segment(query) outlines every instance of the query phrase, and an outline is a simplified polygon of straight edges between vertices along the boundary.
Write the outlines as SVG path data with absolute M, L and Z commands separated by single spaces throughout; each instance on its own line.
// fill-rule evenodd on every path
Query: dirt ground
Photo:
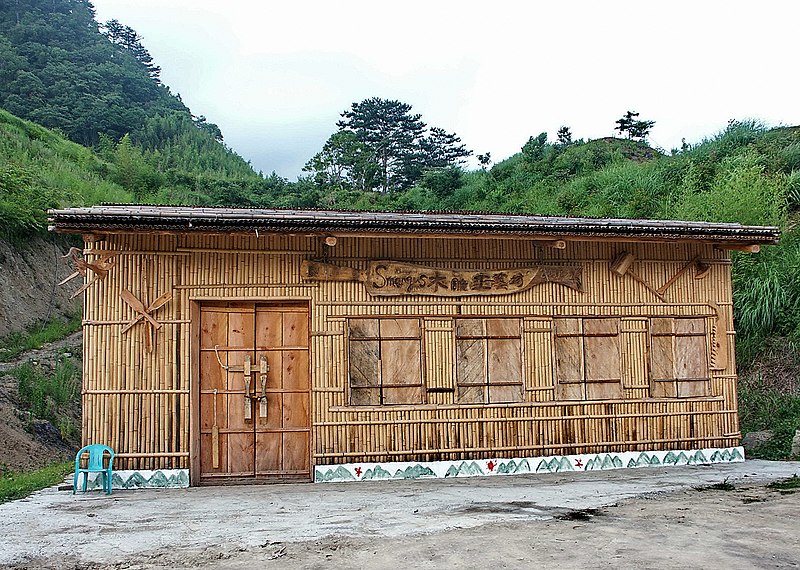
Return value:
M 800 568 L 800 521 L 800 493 L 782 495 L 763 486 L 747 486 L 732 491 L 687 491 L 653 497 L 627 500 L 620 504 L 589 511 L 578 511 L 557 516 L 553 520 L 516 523 L 496 523 L 468 529 L 456 529 L 434 534 L 389 539 L 331 538 L 307 543 L 271 544 L 264 547 L 265 552 L 219 552 L 221 559 L 208 561 L 207 568 L 243 569 L 258 566 L 273 568 L 363 568 L 375 565 L 380 567 L 447 568 L 509 568 L 532 564 L 563 568 L 642 568 L 665 569 L 708 568 L 746 569 L 755 568 Z
M 22 501 L 0 505 L 0 564 L 12 568 L 357 568 L 361 567 L 472 568 L 502 568 L 547 565 L 562 568 L 796 568 L 800 566 L 800 490 L 789 492 L 769 488 L 767 483 L 800 474 L 800 463 L 751 461 L 739 464 L 443 480 L 224 487 L 163 490 L 115 491 L 111 498 L 99 493 L 76 496 L 51 488 Z

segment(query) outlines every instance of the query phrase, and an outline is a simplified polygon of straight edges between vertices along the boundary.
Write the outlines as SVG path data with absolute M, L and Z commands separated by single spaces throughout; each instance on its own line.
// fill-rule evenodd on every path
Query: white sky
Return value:
M 162 71 L 162 79 L 193 111 L 221 127 L 227 144 L 266 174 L 273 172 L 293 180 L 334 130 L 339 114 L 355 102 L 374 96 L 406 102 L 429 124 L 456 133 L 475 154 L 489 151 L 496 162 L 517 152 L 530 136 L 547 130 L 552 141 L 560 125 L 570 125 L 575 139 L 614 136 L 615 121 L 629 109 L 641 112 L 640 118 L 656 120 L 649 142 L 666 150 L 710 136 L 723 129 L 729 119 L 755 118 L 771 125 L 800 123 L 797 25 L 800 5 L 792 1 L 632 1 L 499 1 L 405 0 L 401 2 L 362 1 L 132 0 L 93 0 L 100 23 L 115 18 L 137 30 Z

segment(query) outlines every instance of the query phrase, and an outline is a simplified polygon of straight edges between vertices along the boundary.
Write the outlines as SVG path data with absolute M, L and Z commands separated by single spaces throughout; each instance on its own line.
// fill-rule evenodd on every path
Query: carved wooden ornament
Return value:
M 74 298 L 90 287 L 96 281 L 105 279 L 109 271 L 115 264 L 114 258 L 118 252 L 112 251 L 97 252 L 98 258 L 95 262 L 88 262 L 80 254 L 80 250 L 75 247 L 71 247 L 67 253 L 62 258 L 68 258 L 72 260 L 75 267 L 75 271 L 60 282 L 59 286 L 63 285 L 79 275 L 85 277 L 87 276 L 87 270 L 94 272 L 93 278 L 80 287 L 71 295 L 70 299 Z
M 312 261 L 304 261 L 301 268 L 302 278 L 315 281 L 359 281 L 364 283 L 367 291 L 374 296 L 424 295 L 452 297 L 483 295 L 506 295 L 523 291 L 541 283 L 557 283 L 583 293 L 582 266 L 538 266 L 522 268 L 469 270 L 443 269 L 392 261 L 370 261 L 366 271 Z
M 146 347 L 148 352 L 152 352 L 153 346 L 153 330 L 157 330 L 163 325 L 150 315 L 162 307 L 172 299 L 172 292 L 167 292 L 158 297 L 154 302 L 147 306 L 129 291 L 123 288 L 120 292 L 120 297 L 137 313 L 135 317 L 122 327 L 121 332 L 123 335 L 135 325 L 142 320 L 146 320 L 150 326 L 148 329 L 146 339 Z

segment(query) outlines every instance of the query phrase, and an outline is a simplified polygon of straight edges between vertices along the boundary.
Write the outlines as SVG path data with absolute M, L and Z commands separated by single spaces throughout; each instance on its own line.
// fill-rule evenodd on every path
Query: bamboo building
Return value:
M 85 249 L 71 252 L 76 275 L 85 278 L 75 293 L 84 295 L 83 443 L 104 443 L 116 449 L 116 486 L 198 485 L 237 482 L 356 480 L 533 472 L 742 460 L 737 408 L 730 250 L 754 252 L 779 240 L 778 228 L 695 222 L 541 217 L 520 215 L 277 210 L 118 205 L 50 211 L 51 231 L 82 233 Z

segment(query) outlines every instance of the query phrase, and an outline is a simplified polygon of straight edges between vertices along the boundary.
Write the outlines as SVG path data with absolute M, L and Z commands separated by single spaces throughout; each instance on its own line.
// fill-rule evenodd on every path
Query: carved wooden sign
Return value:
M 508 269 L 462 270 L 443 269 L 392 261 L 370 261 L 366 272 L 314 261 L 304 261 L 300 273 L 305 279 L 320 281 L 362 281 L 369 293 L 376 296 L 425 295 L 453 297 L 480 295 L 506 295 L 524 291 L 541 283 L 558 283 L 583 293 L 582 266 L 541 266 Z

